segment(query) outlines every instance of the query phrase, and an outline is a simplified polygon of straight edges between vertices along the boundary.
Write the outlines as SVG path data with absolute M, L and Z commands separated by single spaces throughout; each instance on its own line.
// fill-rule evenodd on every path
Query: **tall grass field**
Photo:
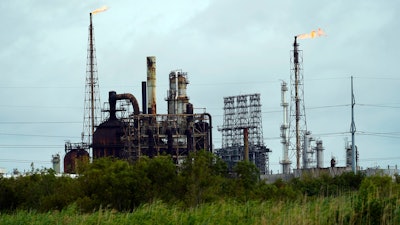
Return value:
M 389 202 L 364 203 L 356 196 L 341 196 L 339 197 L 329 197 L 309 198 L 305 197 L 300 200 L 292 202 L 276 201 L 268 201 L 264 202 L 250 201 L 243 203 L 232 201 L 221 201 L 214 203 L 210 203 L 202 204 L 196 207 L 184 209 L 176 205 L 171 205 L 165 204 L 160 201 L 149 204 L 144 204 L 137 208 L 132 212 L 119 212 L 112 210 L 99 210 L 92 213 L 80 213 L 74 204 L 61 211 L 53 211 L 45 213 L 39 213 L 32 211 L 18 211 L 12 214 L 0 214 L 0 224 L 119 224 L 222 224 L 273 224 L 288 225 L 293 224 L 297 225 L 328 224 L 400 224 L 400 199 Z

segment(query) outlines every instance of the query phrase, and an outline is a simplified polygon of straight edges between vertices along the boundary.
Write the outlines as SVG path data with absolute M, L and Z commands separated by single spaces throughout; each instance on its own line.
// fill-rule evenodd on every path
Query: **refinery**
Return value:
M 270 160 L 269 155 L 272 151 L 264 142 L 262 122 L 261 97 L 259 93 L 242 94 L 223 98 L 223 124 L 218 127 L 219 134 L 213 134 L 212 114 L 206 112 L 196 113 L 187 93 L 189 82 L 188 73 L 180 69 L 171 71 L 168 75 L 157 76 L 156 56 L 146 56 L 147 74 L 146 80 L 141 82 L 141 105 L 134 94 L 128 93 L 118 93 L 113 90 L 109 91 L 108 100 L 101 109 L 100 105 L 96 56 L 91 12 L 90 17 L 85 90 L 85 104 L 84 128 L 81 142 L 73 143 L 69 141 L 65 142 L 64 173 L 74 174 L 79 172 L 79 165 L 104 157 L 111 157 L 126 160 L 133 162 L 144 156 L 153 157 L 160 155 L 170 155 L 178 167 L 192 151 L 206 150 L 215 154 L 226 162 L 229 170 L 232 171 L 237 162 L 245 160 L 254 163 L 260 171 L 260 176 L 272 182 L 277 179 L 289 179 L 305 173 L 317 176 L 322 173 L 337 175 L 347 171 L 355 172 L 360 169 L 357 165 L 358 153 L 354 140 L 347 141 L 344 149 L 346 156 L 346 167 L 337 167 L 335 157 L 331 158 L 330 165 L 324 165 L 324 148 L 322 140 L 314 137 L 307 128 L 304 98 L 303 57 L 298 40 L 325 36 L 323 29 L 295 36 L 290 55 L 290 85 L 282 80 L 281 89 L 282 124 L 280 128 L 280 135 L 282 147 L 281 173 L 275 175 L 270 168 Z M 165 99 L 167 106 L 167 113 L 161 113 L 157 111 L 157 79 L 169 79 L 169 88 Z M 53 168 L 60 173 L 60 155 L 53 155 Z M 221 147 L 213 146 L 213 135 L 222 135 Z M 387 169 L 387 173 L 394 174 L 398 169 Z M 354 114 L 353 118 L 351 127 L 354 127 Z M 351 130 L 353 138 L 355 130 Z M 290 89 L 290 95 L 286 94 Z
M 110 157 L 134 162 L 142 157 L 156 157 L 160 155 L 169 155 L 177 166 L 185 160 L 190 152 L 204 150 L 211 152 L 226 162 L 230 172 L 240 160 L 254 163 L 260 172 L 260 176 L 271 181 L 278 179 L 288 179 L 307 173 L 317 176 L 322 173 L 334 175 L 350 171 L 356 172 L 361 169 L 358 164 L 359 155 L 363 152 L 357 148 L 354 137 L 355 133 L 353 79 L 351 83 L 351 117 L 350 132 L 352 136 L 351 141 L 346 141 L 343 150 L 346 166 L 337 166 L 337 159 L 331 155 L 329 165 L 324 165 L 324 157 L 325 149 L 323 140 L 313 135 L 312 131 L 307 128 L 306 111 L 304 100 L 303 54 L 299 47 L 299 40 L 326 36 L 322 29 L 295 36 L 290 53 L 290 83 L 282 81 L 280 85 L 281 92 L 275 95 L 281 97 L 282 124 L 277 129 L 280 133 L 281 150 L 270 148 L 263 134 L 262 107 L 262 96 L 258 93 L 241 93 L 221 99 L 221 111 L 223 115 L 223 124 L 213 124 L 213 115 L 204 109 L 199 111 L 190 100 L 190 73 L 180 69 L 171 69 L 169 74 L 157 74 L 157 56 L 143 56 L 143 62 L 148 70 L 142 73 L 148 75 L 136 81 L 141 84 L 140 96 L 129 93 L 120 93 L 114 89 L 108 91 L 108 100 L 104 104 L 100 101 L 99 86 L 99 78 L 97 71 L 96 53 L 92 15 L 101 11 L 89 13 L 89 21 L 85 87 L 83 130 L 81 134 L 81 140 L 74 142 L 68 140 L 64 144 L 63 154 L 56 154 L 52 156 L 53 169 L 58 173 L 79 174 L 80 166 L 103 157 Z M 279 163 L 281 171 L 275 175 L 270 168 L 270 154 L 273 152 L 281 155 Z M 168 80 L 168 90 L 160 90 L 167 93 L 163 102 L 156 98 L 158 93 L 157 81 L 161 79 Z M 213 140 L 216 136 L 222 139 L 221 146 L 216 146 Z M 163 113 L 156 107 L 165 103 L 167 111 Z M 393 169 L 387 168 L 389 174 L 398 173 L 397 167 Z M 213 133 L 213 128 L 217 128 L 218 133 Z

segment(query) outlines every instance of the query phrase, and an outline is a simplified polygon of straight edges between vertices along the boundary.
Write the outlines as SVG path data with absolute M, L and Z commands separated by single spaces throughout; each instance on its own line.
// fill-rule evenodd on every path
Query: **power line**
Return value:
M 51 135 L 46 135 L 30 134 L 26 134 L 10 133 L 0 133 L 0 135 L 13 136 L 19 136 L 36 137 L 41 137 L 58 138 L 79 138 L 81 137 L 73 136 L 67 136 Z
M 64 122 L 60 121 L 48 121 L 50 122 L 42 121 L 33 122 L 27 121 L 12 121 L 8 122 L 4 121 L 0 121 L 0 124 L 25 124 L 23 125 L 32 124 L 81 124 L 82 122 L 65 121 Z
M 393 80 L 400 81 L 400 78 L 396 77 L 385 77 L 381 76 L 377 77 L 360 77 L 354 76 L 354 78 L 361 79 L 365 79 L 380 80 Z
M 370 132 L 360 131 L 355 132 L 359 135 L 365 135 L 381 137 L 392 138 L 397 138 L 395 139 L 399 138 L 400 140 L 400 132 Z
M 40 160 L 35 160 L 19 159 L 0 159 L 0 162 L 13 163 L 45 163 L 50 164 L 51 162 L 51 160 L 46 161 Z
M 28 144 L 30 145 L 0 145 L 0 148 L 64 148 L 64 145 L 34 145 Z
M 394 106 L 383 104 L 357 104 L 356 102 L 356 105 L 361 106 L 374 107 L 389 108 L 400 108 L 400 106 Z M 396 104 L 400 104 L 400 103 L 394 103 Z

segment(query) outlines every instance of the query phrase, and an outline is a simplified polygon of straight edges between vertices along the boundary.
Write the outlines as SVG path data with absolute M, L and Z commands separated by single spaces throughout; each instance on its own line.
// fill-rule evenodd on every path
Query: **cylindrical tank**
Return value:
M 169 88 L 167 102 L 168 100 L 168 114 L 176 114 L 176 110 L 177 94 L 177 71 L 172 71 L 169 76 Z
M 178 100 L 177 107 L 177 112 L 178 114 L 182 114 L 185 113 L 186 108 L 186 104 L 187 104 L 189 99 L 186 92 L 188 81 L 186 75 L 186 73 L 181 72 L 179 73 L 178 74 L 178 91 L 177 102 Z
M 323 151 L 324 149 L 322 140 L 318 140 L 317 142 L 316 140 L 316 146 L 317 144 L 316 148 L 317 160 L 317 168 L 323 168 Z
M 115 118 L 111 118 L 104 122 L 99 125 L 94 133 L 93 138 L 93 159 L 104 157 L 108 157 L 123 158 L 123 152 L 124 144 L 121 140 L 121 138 L 124 134 L 124 128 L 125 124 L 121 121 Z
M 72 149 L 71 151 L 67 152 L 64 158 L 64 173 L 68 173 L 73 174 L 79 173 L 80 168 L 85 165 L 89 163 L 89 154 L 86 150 L 77 148 L 79 149 Z
M 53 169 L 55 172 L 55 173 L 59 174 L 60 172 L 60 155 L 58 154 L 54 155 L 52 155 L 52 159 L 51 161 L 53 164 Z

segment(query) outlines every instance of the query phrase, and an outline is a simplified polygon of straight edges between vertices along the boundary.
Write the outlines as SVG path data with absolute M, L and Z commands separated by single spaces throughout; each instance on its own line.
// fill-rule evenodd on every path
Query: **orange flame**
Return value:
M 314 38 L 322 36 L 326 36 L 326 33 L 320 28 L 319 27 L 317 31 L 314 30 L 309 33 L 308 33 L 297 35 L 297 38 L 300 39 Z
M 98 13 L 106 11 L 108 8 L 107 6 L 103 6 L 103 7 L 97 9 L 91 12 L 93 15 Z

